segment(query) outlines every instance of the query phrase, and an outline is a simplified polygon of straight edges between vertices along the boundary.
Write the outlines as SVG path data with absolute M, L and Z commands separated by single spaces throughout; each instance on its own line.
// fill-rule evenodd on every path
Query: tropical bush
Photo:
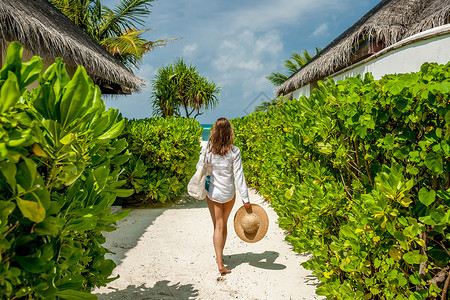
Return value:
M 317 289 L 317 293 L 332 299 L 423 299 L 439 297 L 446 300 L 450 278 L 450 103 L 450 64 L 440 65 L 425 63 L 420 72 L 401 75 L 388 75 L 377 81 L 370 76 L 349 78 L 336 84 L 331 80 L 319 83 L 319 88 L 314 90 L 309 98 L 304 97 L 268 109 L 267 113 L 254 113 L 246 117 L 233 120 L 237 144 L 241 149 L 248 182 L 269 200 L 279 216 L 279 225 L 290 233 L 287 239 L 297 252 L 309 252 L 313 257 L 302 265 L 315 272 L 322 284 Z
M 163 203 L 168 200 L 176 198 L 186 191 L 188 181 L 195 172 L 195 166 L 201 149 L 199 140 L 203 131 L 198 122 L 193 119 L 169 117 L 165 118 L 151 118 L 136 120 L 127 120 L 126 127 L 123 135 L 128 141 L 131 158 L 125 165 L 125 170 L 120 177 L 126 182 L 125 187 L 136 192 L 132 197 L 124 198 L 125 202 L 159 202 Z
M 108 279 L 116 264 L 103 256 L 109 251 L 100 245 L 106 241 L 101 232 L 115 230 L 111 224 L 124 217 L 128 212 L 111 215 L 110 206 L 120 191 L 118 177 L 122 169 L 121 165 L 128 157 L 125 140 L 117 138 L 124 127 L 124 121 L 116 122 L 118 110 L 106 111 L 98 87 L 94 85 L 83 67 L 79 67 L 71 79 L 65 70 L 65 66 L 59 58 L 42 75 L 43 65 L 42 60 L 35 56 L 28 62 L 22 63 L 22 45 L 14 41 L 9 46 L 5 63 L 0 72 L 0 281 L 0 299 L 97 299 L 89 293 L 92 287 L 104 285 L 114 279 Z M 30 92 L 25 88 L 37 80 L 39 85 Z

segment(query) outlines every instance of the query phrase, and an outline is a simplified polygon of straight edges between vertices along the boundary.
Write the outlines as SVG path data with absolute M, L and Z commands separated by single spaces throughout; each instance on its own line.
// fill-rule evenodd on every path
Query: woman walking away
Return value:
M 215 122 L 206 147 L 202 151 L 197 167 L 197 169 L 204 160 L 206 154 L 206 161 L 212 164 L 212 171 L 209 179 L 206 184 L 207 190 L 207 202 L 214 228 L 213 241 L 219 272 L 223 275 L 232 272 L 224 266 L 223 257 L 223 251 L 227 236 L 227 221 L 235 202 L 235 184 L 238 188 L 244 205 L 247 210 L 251 207 L 244 175 L 239 148 L 233 145 L 234 139 L 234 135 L 232 126 L 229 120 L 225 118 L 220 118 Z

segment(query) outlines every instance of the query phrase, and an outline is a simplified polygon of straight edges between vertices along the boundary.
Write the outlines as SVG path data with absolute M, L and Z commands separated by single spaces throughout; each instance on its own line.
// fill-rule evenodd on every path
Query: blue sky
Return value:
M 153 2 L 152 12 L 146 23 L 146 28 L 156 28 L 144 36 L 150 40 L 165 38 L 182 38 L 147 54 L 143 62 L 135 73 L 147 82 L 147 87 L 140 92 L 129 96 L 104 97 L 106 107 L 118 108 L 125 117 L 138 119 L 152 116 L 151 99 L 151 83 L 158 68 L 164 66 L 180 57 L 195 66 L 201 75 L 216 83 L 222 89 L 217 107 L 196 118 L 202 123 L 213 123 L 219 117 L 235 118 L 250 114 L 256 105 L 273 97 L 275 89 L 265 77 L 273 72 L 284 72 L 282 65 L 283 60 L 288 59 L 293 52 L 305 49 L 313 54 L 316 46 L 323 48 L 377 4 L 378 0 L 255 0 L 230 0 L 226 1 L 208 0 L 161 0 Z M 105 4 L 111 7 L 119 0 L 104 0 Z

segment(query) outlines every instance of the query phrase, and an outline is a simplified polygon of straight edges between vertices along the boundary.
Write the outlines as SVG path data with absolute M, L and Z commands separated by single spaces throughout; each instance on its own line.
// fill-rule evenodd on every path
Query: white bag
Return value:
M 197 170 L 196 172 L 190 180 L 187 187 L 189 195 L 196 199 L 201 200 L 205 199 L 207 194 L 207 192 L 205 188 L 206 177 L 211 175 L 212 168 L 212 164 L 208 163 L 206 163 L 206 153 L 203 162 Z

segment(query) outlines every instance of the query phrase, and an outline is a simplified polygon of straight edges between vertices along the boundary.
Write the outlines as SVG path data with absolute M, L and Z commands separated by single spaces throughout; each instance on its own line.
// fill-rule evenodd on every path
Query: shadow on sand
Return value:
M 240 265 L 244 263 L 248 263 L 251 266 L 264 269 L 275 270 L 282 270 L 286 268 L 286 266 L 282 264 L 275 263 L 275 260 L 279 257 L 279 253 L 274 251 L 266 251 L 259 254 L 250 252 L 239 254 L 229 255 L 225 255 L 224 258 L 225 265 L 231 270 Z
M 136 300 L 172 299 L 187 300 L 195 299 L 198 295 L 198 290 L 191 284 L 181 285 L 179 282 L 169 286 L 169 281 L 165 280 L 156 283 L 153 287 L 149 288 L 143 285 L 139 286 L 130 285 L 125 289 L 121 290 L 113 288 L 107 288 L 114 291 L 103 294 L 98 293 L 97 295 L 99 300 L 125 300 L 129 299 Z
M 187 195 L 183 195 L 177 201 L 169 202 L 169 201 L 163 204 L 155 204 L 152 206 L 132 206 L 124 207 L 122 210 L 131 209 L 130 215 L 117 223 L 116 230 L 111 232 L 103 232 L 107 242 L 103 246 L 113 252 L 106 256 L 112 260 L 119 266 L 125 257 L 128 251 L 136 246 L 141 237 L 160 215 L 164 213 L 165 210 L 178 209 L 205 208 L 207 207 L 206 201 L 202 200 L 197 200 Z

